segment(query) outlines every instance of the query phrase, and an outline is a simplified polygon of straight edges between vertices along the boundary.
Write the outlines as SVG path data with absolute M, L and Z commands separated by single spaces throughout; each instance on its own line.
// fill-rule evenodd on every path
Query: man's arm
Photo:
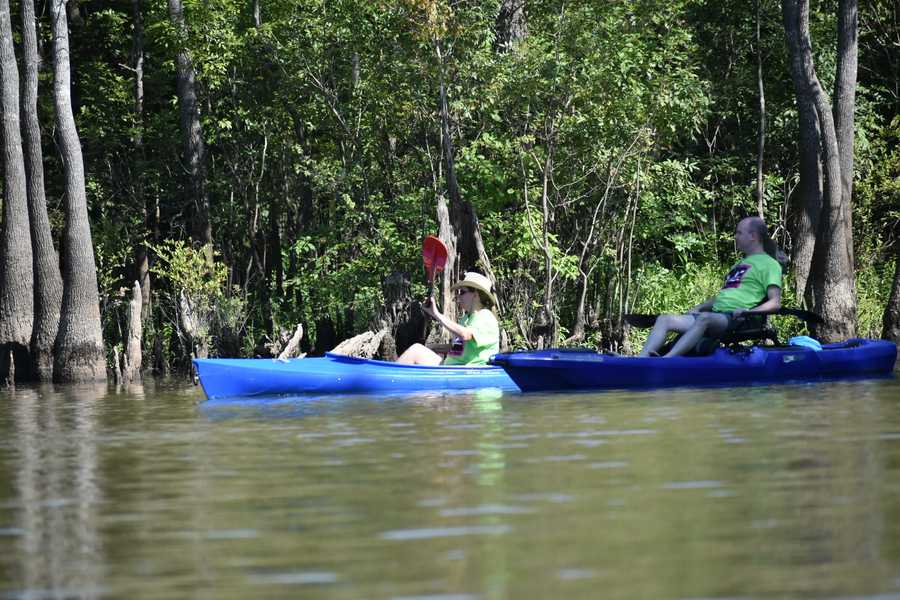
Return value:
M 688 311 L 687 310 L 687 314 L 694 314 L 702 312 L 708 312 L 712 309 L 716 296 L 713 296 L 706 301 L 695 306 Z
M 776 311 L 781 308 L 781 288 L 775 285 L 770 285 L 767 289 L 767 300 L 751 309 L 736 309 L 732 314 L 735 318 L 742 314 L 753 313 L 770 313 Z

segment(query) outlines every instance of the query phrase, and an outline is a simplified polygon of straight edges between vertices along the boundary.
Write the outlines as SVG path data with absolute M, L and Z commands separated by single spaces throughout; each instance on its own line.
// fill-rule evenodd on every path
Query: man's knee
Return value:
M 700 328 L 701 330 L 705 332 L 709 330 L 720 330 L 727 327 L 727 316 L 717 313 L 709 312 L 705 312 L 698 315 L 696 318 L 694 327 Z
M 677 323 L 680 315 L 665 314 L 657 316 L 656 326 L 664 327 L 668 330 L 674 329 L 677 325 Z

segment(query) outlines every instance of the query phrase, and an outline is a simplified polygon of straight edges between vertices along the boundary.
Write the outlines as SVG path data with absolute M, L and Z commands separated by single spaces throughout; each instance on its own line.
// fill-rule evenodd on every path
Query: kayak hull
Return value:
M 233 397 L 262 396 L 391 393 L 408 393 L 422 391 L 445 391 L 496 388 L 518 392 L 518 388 L 502 368 L 494 366 L 419 366 L 356 358 L 328 353 L 323 357 L 284 360 L 268 359 L 194 359 L 193 364 L 205 394 L 210 399 Z
M 891 375 L 897 356 L 896 344 L 881 340 L 853 339 L 840 343 L 823 345 L 822 352 L 799 346 L 777 347 L 755 346 L 745 350 L 717 349 L 712 355 L 701 357 L 626 357 L 581 350 L 552 349 L 534 352 L 515 352 L 495 355 L 490 362 L 504 368 L 522 391 L 548 391 L 653 388 L 687 386 L 742 385 Z

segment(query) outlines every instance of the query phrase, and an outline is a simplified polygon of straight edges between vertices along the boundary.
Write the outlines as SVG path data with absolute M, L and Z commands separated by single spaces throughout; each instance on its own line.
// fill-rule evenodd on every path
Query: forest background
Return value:
M 639 337 L 622 322 L 624 313 L 680 311 L 713 294 L 735 256 L 732 239 L 738 219 L 760 213 L 787 254 L 797 256 L 801 215 L 801 126 L 781 3 L 770 0 L 634 0 L 626 2 L 543 0 L 224 0 L 149 2 L 73 1 L 64 6 L 69 32 L 72 107 L 81 144 L 104 346 L 110 365 L 126 345 L 130 290 L 140 281 L 144 369 L 187 369 L 191 355 L 254 356 L 273 351 L 301 323 L 303 350 L 318 354 L 366 330 L 387 332 L 378 352 L 387 357 L 429 331 L 415 300 L 427 294 L 420 255 L 423 236 L 438 233 L 450 243 L 452 259 L 438 294 L 469 267 L 486 272 L 496 281 L 506 345 L 512 349 L 565 344 L 631 350 Z M 857 334 L 870 337 L 898 336 L 891 306 L 900 241 L 900 9 L 893 0 L 871 0 L 859 8 L 852 207 Z M 59 249 L 67 225 L 65 172 L 54 93 L 52 11 L 38 1 L 36 21 L 39 58 L 37 103 L 50 231 Z M 834 89 L 839 52 L 838 1 L 813 2 L 808 14 L 815 69 L 825 91 Z M 788 269 L 785 305 L 807 306 L 806 274 Z M 22 20 L 11 27 L 21 71 L 23 30 Z M 786 319 L 779 327 L 790 334 L 801 326 Z

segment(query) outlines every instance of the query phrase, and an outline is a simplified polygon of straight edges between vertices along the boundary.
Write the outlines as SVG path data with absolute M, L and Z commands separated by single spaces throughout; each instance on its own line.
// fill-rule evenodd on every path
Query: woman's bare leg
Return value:
M 436 366 L 442 363 L 442 357 L 422 344 L 416 343 L 411 346 L 399 356 L 396 362 L 402 364 L 419 365 Z

